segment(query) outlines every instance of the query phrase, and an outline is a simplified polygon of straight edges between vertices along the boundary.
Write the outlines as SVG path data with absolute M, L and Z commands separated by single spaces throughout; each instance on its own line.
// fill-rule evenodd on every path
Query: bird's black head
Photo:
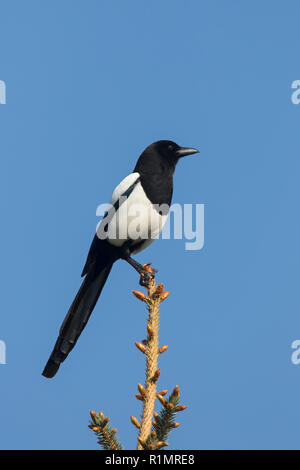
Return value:
M 196 153 L 198 153 L 198 150 L 193 148 L 180 147 L 179 145 L 172 141 L 168 140 L 162 140 L 155 142 L 146 148 L 146 151 L 154 151 L 158 153 L 162 156 L 168 161 L 178 163 L 179 158 Z
M 199 152 L 196 148 L 181 147 L 173 141 L 167 140 L 160 140 L 153 143 L 147 147 L 141 155 L 138 161 L 136 166 L 135 171 L 152 172 L 154 173 L 164 171 L 169 171 L 174 172 L 176 164 L 180 158 L 189 155 L 194 154 Z

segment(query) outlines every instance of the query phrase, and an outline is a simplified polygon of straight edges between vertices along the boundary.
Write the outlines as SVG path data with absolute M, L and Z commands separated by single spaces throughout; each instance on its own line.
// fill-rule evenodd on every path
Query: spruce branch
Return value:
M 179 399 L 180 395 L 178 386 L 176 386 L 171 394 L 168 399 L 163 402 L 160 399 L 162 406 L 160 414 L 156 413 L 154 422 L 155 424 L 154 428 L 156 433 L 155 440 L 165 442 L 169 435 L 172 429 L 177 428 L 180 424 L 175 421 L 177 413 L 186 409 L 187 406 L 179 405 Z M 157 396 L 158 399 L 163 398 L 160 392 Z
M 135 297 L 146 304 L 148 309 L 147 326 L 147 339 L 135 342 L 135 346 L 146 357 L 146 371 L 145 384 L 138 384 L 138 394 L 135 395 L 138 400 L 142 402 L 142 415 L 140 420 L 133 416 L 130 417 L 132 424 L 139 430 L 137 438 L 138 441 L 137 450 L 157 450 L 168 446 L 167 439 L 171 430 L 178 427 L 179 423 L 175 420 L 177 413 L 186 409 L 186 406 L 179 405 L 179 399 L 180 395 L 178 386 L 175 387 L 167 399 L 165 397 L 168 392 L 167 388 L 157 392 L 157 385 L 161 372 L 158 366 L 158 356 L 168 350 L 168 345 L 159 346 L 159 338 L 158 338 L 160 314 L 160 303 L 168 297 L 170 291 L 164 291 L 164 285 L 160 284 L 156 285 L 154 276 L 150 276 L 146 283 L 142 273 L 140 284 L 146 287 L 147 295 L 137 290 L 132 291 Z M 124 450 L 116 435 L 117 430 L 110 427 L 108 423 L 110 418 L 105 418 L 102 412 L 98 414 L 91 410 L 90 414 L 93 422 L 88 426 L 94 431 L 98 438 L 98 443 L 106 450 Z M 155 404 L 157 398 L 162 406 L 160 413 L 155 412 Z M 151 275 L 155 272 L 149 265 L 144 265 L 144 269 Z
M 175 420 L 176 414 L 180 411 L 186 409 L 186 406 L 179 405 L 179 399 L 180 395 L 178 386 L 177 385 L 167 399 L 163 398 L 169 390 L 161 390 L 158 394 L 156 391 L 157 384 L 161 371 L 158 367 L 158 357 L 168 349 L 168 345 L 159 346 L 158 331 L 159 333 L 160 303 L 168 297 L 170 291 L 164 291 L 164 284 L 158 284 L 157 286 L 153 277 L 146 287 L 148 296 L 138 291 L 133 291 L 134 295 L 140 300 L 146 303 L 148 307 L 147 330 L 147 340 L 135 343 L 136 347 L 146 356 L 146 375 L 145 386 L 139 384 L 138 389 L 140 393 L 136 395 L 137 399 L 143 402 L 143 408 L 141 422 L 132 417 L 132 422 L 139 430 L 137 450 L 145 449 L 150 450 L 159 449 L 168 446 L 167 439 L 172 429 L 176 428 L 180 425 Z M 154 411 L 156 398 L 159 400 L 162 406 L 160 414 Z M 146 264 L 145 269 L 152 273 L 151 266 Z
M 146 303 L 148 307 L 147 332 L 147 339 L 142 343 L 135 343 L 138 349 L 146 355 L 146 373 L 145 386 L 139 384 L 138 388 L 143 402 L 143 408 L 141 422 L 139 429 L 138 442 L 138 450 L 145 448 L 145 443 L 150 435 L 154 410 L 156 397 L 156 390 L 157 384 L 160 374 L 160 370 L 158 367 L 158 357 L 161 352 L 159 348 L 158 334 L 159 328 L 159 309 L 164 288 L 163 284 L 156 285 L 154 277 L 152 277 L 146 287 L 148 295 L 146 296 L 138 291 L 133 291 L 134 295 L 140 300 Z M 151 274 L 153 273 L 152 269 L 149 264 L 143 267 Z
M 91 410 L 90 414 L 92 421 L 88 428 L 92 429 L 98 438 L 98 444 L 101 445 L 104 450 L 123 450 L 123 447 L 120 442 L 116 435 L 117 430 L 116 428 L 112 428 L 108 425 L 109 419 L 108 417 L 104 417 L 103 413 L 101 412 L 98 414 Z

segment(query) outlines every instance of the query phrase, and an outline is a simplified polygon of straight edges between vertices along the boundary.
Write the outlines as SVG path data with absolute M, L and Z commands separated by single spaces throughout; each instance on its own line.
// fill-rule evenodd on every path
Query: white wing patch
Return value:
M 137 253 L 141 251 L 152 243 L 159 235 L 167 219 L 167 215 L 160 215 L 146 195 L 139 180 L 140 174 L 135 172 L 123 179 L 113 192 L 110 203 L 114 206 L 113 211 L 117 209 L 107 221 L 105 217 L 100 223 L 98 235 L 99 237 L 100 232 L 104 233 L 104 227 L 106 227 L 105 232 L 105 238 L 114 246 L 120 247 L 129 240 L 132 240 L 134 245 L 137 245 L 137 249 L 132 252 Z M 122 197 L 132 185 L 133 187 L 128 197 L 122 200 Z M 120 199 L 120 204 L 117 203 Z
M 113 192 L 110 203 L 114 205 L 121 196 L 121 195 L 125 193 L 130 186 L 135 183 L 135 182 L 140 176 L 141 175 L 137 172 L 130 174 L 122 180 L 118 186 L 117 186 Z

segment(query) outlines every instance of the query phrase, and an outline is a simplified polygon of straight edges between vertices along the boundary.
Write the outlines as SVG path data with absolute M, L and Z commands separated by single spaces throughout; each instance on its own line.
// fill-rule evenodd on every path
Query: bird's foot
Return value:
M 144 264 L 140 272 L 140 285 L 144 287 L 147 287 L 151 281 L 155 278 L 155 274 L 157 271 L 156 269 L 152 268 L 151 267 L 149 262 L 148 264 Z
M 151 266 L 152 263 L 147 263 L 143 265 L 143 268 L 148 272 L 149 272 L 154 275 L 158 272 L 158 270 L 152 267 Z

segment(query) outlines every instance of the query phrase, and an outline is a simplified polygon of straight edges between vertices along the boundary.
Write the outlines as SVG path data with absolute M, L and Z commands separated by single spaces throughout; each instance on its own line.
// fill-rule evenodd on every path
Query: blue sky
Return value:
M 176 0 L 155 1 L 127 0 L 1 1 L 0 6 L 0 80 L 6 81 L 7 103 L 0 106 L 1 150 L 1 304 L 0 339 L 6 342 L 8 364 L 0 365 L 1 388 L 0 419 L 1 449 L 95 449 L 97 442 L 88 427 L 89 409 L 102 410 L 118 428 L 120 439 L 128 450 L 136 446 L 136 432 L 130 422 L 130 415 L 140 416 L 140 405 L 135 398 L 137 383 L 144 380 L 144 361 L 133 344 L 144 337 L 145 315 L 143 306 L 130 293 L 139 286 L 137 275 L 125 262 L 116 265 L 82 337 L 53 381 L 40 375 L 56 338 L 59 326 L 80 284 L 80 274 L 98 220 L 95 213 L 97 205 L 108 200 L 117 183 L 131 171 L 140 152 L 152 141 L 164 138 L 201 149 L 200 155 L 181 161 L 176 171 L 173 203 L 205 203 L 205 245 L 201 251 L 185 251 L 183 240 L 159 240 L 136 258 L 142 262 L 152 261 L 159 270 L 158 277 L 172 293 L 162 307 L 160 340 L 170 348 L 161 358 L 160 387 L 172 389 L 178 383 L 187 409 L 179 418 L 182 426 L 171 434 L 170 449 L 251 449 L 300 448 L 299 423 L 300 366 L 291 364 L 292 342 L 300 338 L 299 251 L 299 135 L 300 105 L 291 104 L 291 83 L 299 78 L 299 2 L 269 1 L 259 2 Z

